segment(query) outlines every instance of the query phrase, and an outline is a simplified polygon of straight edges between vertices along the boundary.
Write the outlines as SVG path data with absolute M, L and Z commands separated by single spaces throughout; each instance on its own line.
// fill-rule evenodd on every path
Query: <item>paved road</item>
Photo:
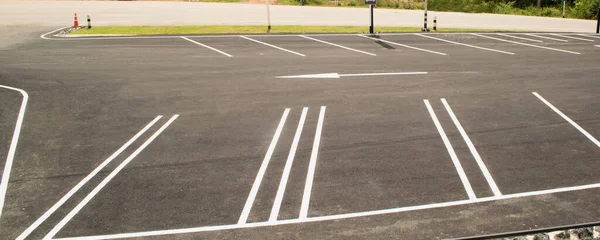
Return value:
M 73 12 L 79 13 L 81 18 L 86 15 L 92 15 L 94 25 L 103 25 L 266 25 L 266 11 L 264 5 L 256 4 L 235 4 L 188 2 L 124 2 L 102 1 L 0 1 L 0 25 L 38 25 L 59 27 L 72 25 Z M 476 14 L 437 12 L 430 12 L 429 16 L 438 18 L 440 28 L 465 28 L 538 31 L 569 32 L 595 32 L 595 21 L 539 17 L 532 17 L 489 14 Z M 272 25 L 330 25 L 353 26 L 369 26 L 369 13 L 367 8 L 341 8 L 286 6 L 271 6 Z M 380 26 L 400 26 L 423 27 L 423 11 L 383 9 L 376 9 L 375 25 Z
M 599 216 L 600 176 L 597 169 L 600 147 L 592 141 L 600 137 L 598 67 L 599 39 L 594 36 L 565 35 L 425 34 L 382 35 L 382 42 L 354 35 L 262 36 L 171 37 L 133 39 L 33 40 L 0 51 L 0 84 L 25 89 L 30 97 L 0 224 L 0 235 L 14 239 L 33 225 L 30 237 L 38 240 L 54 229 L 58 238 L 128 233 L 153 239 L 163 239 L 170 229 L 179 229 L 174 239 L 218 238 L 223 239 L 366 238 L 435 239 L 597 221 Z M 21 99 L 19 93 L 0 88 L 0 155 L 5 157 Z M 340 73 L 341 78 L 279 78 L 275 77 L 319 73 Z M 307 182 L 312 182 L 306 218 L 301 217 Z M 428 74 L 363 76 L 343 74 L 424 72 Z M 277 194 L 282 192 L 280 209 L 271 220 Z M 281 178 L 288 178 L 285 190 L 281 190 Z M 541 99 L 556 107 L 572 124 Z M 313 161 L 314 178 L 307 177 Z M 55 205 L 68 195 L 63 204 Z

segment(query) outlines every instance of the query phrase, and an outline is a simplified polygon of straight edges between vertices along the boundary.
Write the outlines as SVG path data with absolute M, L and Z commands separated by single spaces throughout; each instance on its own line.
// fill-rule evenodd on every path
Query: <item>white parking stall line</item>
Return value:
M 530 41 L 532 42 L 543 43 L 543 41 L 532 39 L 520 37 L 507 34 L 497 33 L 496 34 L 496 35 L 505 36 L 505 37 L 509 37 L 522 40 Z
M 477 163 L 479 167 L 486 179 L 491 189 L 495 196 L 503 196 L 493 178 L 478 152 L 464 129 L 457 118 L 449 105 L 446 100 L 447 99 L 442 98 L 441 100 L 446 109 L 456 126 L 468 147 Z
M 279 185 L 278 189 L 272 208 L 269 219 L 269 221 L 277 221 L 277 219 L 283 199 L 286 187 L 291 170 L 299 141 L 301 136 L 308 109 L 308 107 L 304 107 L 301 115 L 295 135 L 289 152 Z
M 558 35 L 560 34 L 549 34 L 549 35 L 561 37 L 572 39 L 584 41 L 592 42 L 595 40 L 581 38 L 575 37 L 570 36 L 562 34 Z
M 544 49 L 549 50 L 557 51 L 562 52 L 573 54 L 580 54 L 579 52 L 575 52 L 566 50 L 553 48 L 541 46 L 530 44 L 512 41 L 498 38 L 492 37 L 474 33 L 471 33 L 471 35 L 477 36 L 485 38 L 492 39 L 505 42 L 521 45 L 527 46 Z
M 228 57 L 232 57 L 233 56 L 229 54 L 217 49 L 201 43 L 182 36 L 181 38 L 193 43 L 209 49 L 224 55 Z
M 149 129 L 159 120 L 163 117 L 160 115 L 155 118 L 137 133 L 116 151 L 105 160 L 77 184 L 66 194 L 57 202 L 41 216 L 30 226 L 22 233 L 15 239 L 21 240 L 27 237 L 38 227 L 45 221 L 59 208 L 76 193 L 105 167 L 110 163 L 142 135 Z
M 600 36 L 596 36 L 585 34 L 577 34 L 577 36 L 582 36 L 592 38 L 600 39 Z
M 22 99 L 16 122 L 8 152 L 0 184 L 0 216 L 1 216 L 5 200 L 12 167 L 14 160 L 22 126 L 29 97 L 26 91 L 21 89 L 7 86 L 3 85 L 0 85 L 0 88 L 2 88 L 18 92 L 22 95 Z
M 424 102 L 431 117 L 440 135 L 456 169 L 470 200 L 475 200 L 477 198 L 466 175 L 458 158 L 446 134 L 428 100 L 425 98 Z
M 347 47 L 337 44 L 336 44 L 318 39 L 310 37 L 303 35 L 297 35 L 299 36 L 308 39 L 312 40 L 326 44 L 349 50 L 373 56 L 376 56 L 376 54 L 359 50 Z
M 237 224 L 246 224 L 249 215 L 252 207 L 260 186 L 263 179 L 271 158 L 276 147 L 277 143 L 282 131 L 289 113 L 290 109 L 286 108 L 282 116 L 266 154 L 260 167 L 257 175 L 253 184 L 250 192 L 239 219 Z
M 390 44 L 400 46 L 411 49 L 422 51 L 435 54 L 446 56 L 447 54 L 439 52 L 429 50 L 411 46 L 394 42 L 389 41 L 372 37 L 367 36 L 360 34 L 355 34 L 358 36 L 374 40 L 387 43 Z
M 511 55 L 515 55 L 515 53 L 509 52 L 493 49 L 482 47 L 466 44 L 458 42 L 456 42 L 444 39 L 434 37 L 421 34 L 414 34 L 418 36 L 419 36 L 436 40 L 453 44 L 458 45 L 474 48 L 478 49 L 483 50 L 501 53 Z
M 600 47 L 600 45 L 593 45 L 596 47 Z
M 367 76 L 382 76 L 401 75 L 425 75 L 429 73 L 427 72 L 397 72 L 393 73 L 367 73 L 349 74 L 339 74 L 340 77 L 348 77 Z
M 533 96 L 534 95 L 545 104 L 560 116 L 568 122 L 574 127 L 578 130 L 592 142 L 597 146 L 600 147 L 600 141 L 599 141 L 593 136 L 571 119 L 554 106 L 539 94 L 536 92 L 532 92 Z
M 99 184 L 73 209 L 55 226 L 53 228 L 43 239 L 46 240 L 52 239 L 73 217 L 103 189 L 120 171 L 140 153 L 151 143 L 170 125 L 180 116 L 178 115 L 174 115 L 150 137 L 128 157 L 119 165 Z
M 562 39 L 553 38 L 539 35 L 526 33 L 524 34 L 522 35 L 524 35 L 536 37 L 540 38 L 545 39 L 556 41 L 563 42 L 568 42 L 568 40 Z
M 426 72 L 398 72 L 394 73 L 364 73 L 350 74 L 328 73 L 312 74 L 298 75 L 282 76 L 278 76 L 274 78 L 285 79 L 291 79 L 306 78 L 325 79 L 329 78 L 334 79 L 338 79 L 344 77 L 349 77 L 372 76 L 380 76 L 403 75 L 422 75 L 429 74 Z
M 325 114 L 326 106 L 321 106 L 320 111 L 319 117 L 315 134 L 308 170 L 307 175 L 300 212 L 299 219 L 307 219 L 308 212 L 313 183 L 316 166 L 321 137 Z
M 260 41 L 244 36 L 239 36 L 242 38 L 258 43 L 271 47 L 277 49 L 294 54 L 300 56 L 305 57 L 303 56 L 307 56 L 306 55 L 296 52 L 286 49 L 270 44 Z

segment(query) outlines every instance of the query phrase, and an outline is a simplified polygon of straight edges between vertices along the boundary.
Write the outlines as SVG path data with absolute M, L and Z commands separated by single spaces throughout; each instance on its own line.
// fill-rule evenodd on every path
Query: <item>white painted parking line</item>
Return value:
M 540 38 L 545 39 L 556 41 L 564 42 L 568 42 L 568 40 L 554 38 L 543 36 L 538 35 L 534 34 L 530 34 L 526 33 L 524 35 L 536 37 Z
M 544 49 L 562 52 L 573 54 L 580 54 L 579 52 L 575 52 L 566 50 L 559 49 L 547 47 L 535 45 L 524 43 L 507 40 L 488 36 L 480 35 L 482 34 L 471 33 L 471 35 L 492 39 L 500 41 L 507 42 L 515 44 L 527 46 Z
M 515 55 L 514 53 L 493 49 L 482 47 L 466 44 L 458 42 L 451 41 L 444 39 L 434 37 L 420 34 L 414 34 L 418 36 L 419 36 L 436 40 L 453 44 L 458 45 L 474 48 L 478 49 L 483 50 L 501 53 L 511 55 Z
M 73 209 L 42 239 L 47 240 L 52 239 L 75 215 L 101 191 L 103 187 L 107 185 L 120 171 L 140 153 L 155 139 L 173 122 L 180 116 L 178 115 L 174 115 L 150 137 L 128 157 L 119 165 L 97 186 Z
M 424 102 L 429 113 L 440 135 L 456 169 L 466 191 L 470 200 L 475 200 L 477 198 L 466 175 L 458 158 L 446 134 L 428 100 L 425 99 Z
M 372 37 L 367 36 L 360 34 L 355 34 L 358 36 L 374 40 L 387 43 L 390 44 L 412 49 L 426 52 L 441 55 L 446 56 L 447 54 L 439 52 L 429 50 L 411 46 L 394 42 L 389 41 Z
M 182 36 L 181 38 L 193 43 L 204 47 L 217 52 L 224 55 L 228 57 L 232 57 L 233 56 L 222 51 L 217 49 L 201 43 L 190 39 Z
M 480 198 L 473 200 L 463 200 L 412 206 L 352 213 L 315 217 L 304 219 L 297 219 L 283 220 L 275 222 L 261 222 L 245 224 L 237 224 L 214 226 L 210 226 L 190 228 L 185 228 L 166 230 L 161 230 L 116 234 L 79 237 L 61 238 L 54 240 L 86 240 L 131 238 L 157 236 L 203 232 L 238 229 L 243 229 L 294 224 L 328 221 L 364 217 L 405 212 L 409 212 L 414 211 L 467 205 L 471 204 L 489 202 L 519 198 L 577 191 L 600 188 L 600 183 L 585 185 L 535 191 L 497 196 Z
M 549 35 L 561 37 L 572 39 L 584 41 L 592 42 L 595 40 L 581 38 L 569 36 L 567 35 L 551 34 L 549 34 Z
M 495 196 L 503 196 L 499 189 L 497 185 L 486 166 L 478 152 L 472 142 L 455 115 L 446 100 L 446 99 L 442 98 L 441 100 L 446 109 L 456 126 L 468 147 L 477 163 L 479 167 L 486 179 L 491 189 Z
M 0 184 L 0 217 L 2 212 L 5 200 L 13 162 L 17 147 L 23 122 L 29 96 L 28 96 L 27 92 L 21 89 L 7 86 L 3 85 L 0 85 L 0 88 L 2 88 L 18 92 L 22 95 L 22 99 L 15 126 L 12 137 L 4 167 L 2 178 Z
M 593 45 L 596 47 L 600 47 L 600 45 Z
M 312 74 L 300 75 L 282 76 L 275 77 L 278 78 L 284 79 L 307 78 L 313 78 L 324 79 L 329 78 L 338 79 L 342 77 L 348 77 L 371 76 L 379 76 L 402 75 L 423 75 L 428 73 L 426 72 L 399 72 L 395 73 L 369 73 L 347 74 L 330 73 Z
M 513 38 L 523 40 L 534 42 L 541 43 L 543 43 L 543 41 L 532 39 L 520 37 L 506 34 L 498 33 L 495 34 L 497 35 L 504 36 Z
M 322 131 L 326 108 L 326 106 L 321 106 L 320 111 L 319 117 L 316 130 L 311 156 L 308 169 L 304 192 L 300 210 L 299 219 L 307 219 L 308 212 L 313 182 L 316 166 Z
M 287 52 L 300 56 L 304 56 L 303 57 L 306 55 L 296 52 L 286 49 L 270 44 L 260 41 L 244 36 L 239 36 L 242 38 L 258 43 L 274 48 Z
M 352 51 L 353 51 L 361 53 L 373 56 L 376 56 L 376 54 L 371 53 L 355 49 L 347 47 L 329 42 L 321 40 L 314 38 L 309 37 L 302 35 L 298 35 L 301 37 L 319 42 L 327 44 L 345 49 Z
M 596 36 L 584 34 L 577 34 L 578 36 L 582 36 L 592 38 L 600 39 L 600 36 Z
M 366 73 L 348 74 L 339 74 L 340 77 L 348 77 L 367 76 L 381 76 L 400 75 L 425 75 L 429 73 L 427 72 L 398 72 L 394 73 Z
M 273 204 L 269 219 L 269 221 L 277 221 L 277 219 L 280 209 L 284 195 L 287 183 L 291 170 L 296 152 L 297 148 L 301 135 L 308 109 L 308 107 L 304 107 L 301 115 L 295 135 L 291 146 L 285 166 L 282 175 L 279 185 L 277 193 Z
M 245 224 L 249 215 L 260 186 L 263 179 L 271 158 L 274 151 L 290 110 L 289 108 L 286 108 L 282 116 L 273 138 L 270 144 L 266 154 L 261 165 L 250 192 L 239 219 L 237 224 Z
M 581 127 L 575 122 L 563 113 L 544 98 L 539 94 L 536 92 L 532 92 L 533 96 L 534 95 L 545 104 L 549 107 L 560 116 L 568 122 L 574 127 L 578 130 L 592 142 L 597 146 L 600 147 L 600 141 L 599 141 L 585 130 Z
M 27 237 L 38 227 L 46 220 L 59 208 L 76 193 L 105 167 L 110 163 L 126 149 L 134 142 L 157 122 L 157 121 L 163 117 L 159 115 L 155 118 L 137 133 L 116 151 L 106 159 L 76 185 L 57 202 L 22 233 L 17 237 L 17 240 L 21 240 Z

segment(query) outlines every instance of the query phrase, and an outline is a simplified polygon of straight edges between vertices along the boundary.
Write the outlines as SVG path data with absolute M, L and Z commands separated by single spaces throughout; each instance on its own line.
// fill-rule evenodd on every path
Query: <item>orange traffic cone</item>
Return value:
M 75 12 L 74 19 L 74 23 L 73 27 L 77 28 L 78 27 L 79 27 L 77 15 Z

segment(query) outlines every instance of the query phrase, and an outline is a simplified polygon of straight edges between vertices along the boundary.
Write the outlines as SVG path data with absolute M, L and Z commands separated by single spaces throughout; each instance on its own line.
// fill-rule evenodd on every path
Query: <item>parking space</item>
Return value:
M 115 238 L 243 229 L 249 238 L 263 238 L 266 225 L 289 236 L 287 230 L 310 225 L 335 227 L 339 233 L 347 230 L 331 220 L 347 221 L 365 232 L 371 218 L 390 219 L 425 215 L 435 218 L 441 230 L 431 231 L 421 237 L 432 238 L 511 229 L 513 222 L 533 222 L 542 225 L 556 223 L 528 210 L 549 205 L 542 200 L 566 192 L 582 195 L 580 199 L 559 198 L 557 205 L 591 202 L 600 179 L 594 166 L 600 157 L 600 146 L 594 141 L 600 134 L 595 58 L 594 38 L 579 35 L 506 33 L 476 34 L 392 34 L 375 37 L 360 35 L 194 36 L 131 39 L 47 40 L 20 50 L 16 61 L 3 66 L 10 74 L 46 84 L 49 94 L 38 88 L 26 127 L 42 124 L 25 132 L 22 160 L 15 167 L 15 184 L 11 185 L 2 223 L 13 222 L 0 232 L 9 237 L 61 238 L 118 234 Z M 491 212 L 495 210 L 518 216 L 507 222 L 485 221 L 475 229 L 464 228 L 470 223 L 448 213 Z M 1 93 L 0 130 L 9 128 L 18 104 Z M 48 78 L 47 82 L 18 72 L 25 67 Z M 581 215 L 584 207 L 571 209 L 571 214 Z M 49 119 L 56 128 L 49 128 L 43 119 Z M 76 58 L 76 69 L 69 61 Z
M 542 103 L 523 106 L 522 102 L 529 101 L 533 102 L 540 101 L 533 95 L 524 95 L 509 99 L 488 97 L 484 99 L 477 100 L 475 105 L 472 98 L 463 102 L 459 99 L 454 100 L 456 114 L 462 117 L 462 121 L 471 133 L 471 139 L 477 144 L 481 154 L 485 159 L 503 193 L 507 194 L 589 184 L 599 182 L 595 169 L 587 167 L 600 157 L 599 149 L 576 129 Z M 498 111 L 498 104 L 503 106 L 502 111 Z M 581 177 L 572 177 L 574 174 Z
M 350 106 L 356 111 L 346 111 L 340 104 L 338 108 L 331 107 L 321 152 L 314 191 L 314 199 L 311 203 L 311 216 L 319 216 L 366 211 L 466 199 L 467 195 L 455 168 L 425 107 L 422 100 L 412 100 L 399 97 L 379 98 L 379 104 L 371 107 L 366 106 L 369 101 L 354 100 L 343 105 Z M 394 117 L 397 113 L 413 113 L 401 118 Z

